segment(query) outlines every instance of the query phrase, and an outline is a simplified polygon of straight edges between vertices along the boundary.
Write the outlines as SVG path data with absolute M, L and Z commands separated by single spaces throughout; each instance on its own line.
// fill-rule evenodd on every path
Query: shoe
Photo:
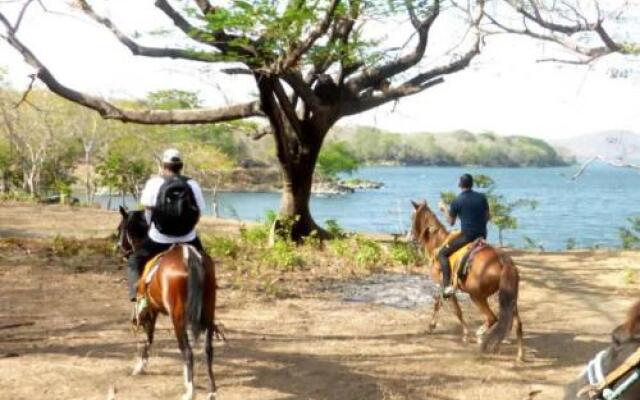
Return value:
M 445 287 L 442 292 L 443 298 L 448 298 L 454 295 L 455 295 L 456 291 L 454 287 L 450 285 L 446 287 Z

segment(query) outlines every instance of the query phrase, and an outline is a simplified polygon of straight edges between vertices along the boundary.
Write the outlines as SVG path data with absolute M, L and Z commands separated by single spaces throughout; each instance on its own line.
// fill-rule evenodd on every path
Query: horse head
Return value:
M 120 205 L 119 211 L 122 217 L 117 229 L 118 229 L 118 247 L 125 257 L 134 252 L 136 248 L 147 236 L 149 227 L 144 216 L 144 211 L 140 210 L 129 211 L 124 207 Z
M 430 238 L 434 236 L 437 232 L 443 228 L 436 215 L 429 207 L 425 199 L 421 202 L 410 201 L 414 208 L 412 219 L 412 226 L 409 235 L 409 239 L 420 244 L 424 244 L 429 242 Z
M 565 395 L 565 400 L 586 399 L 591 399 L 590 395 L 580 390 L 588 385 L 596 385 L 611 372 L 621 365 L 633 355 L 640 347 L 640 301 L 630 308 L 625 322 L 614 329 L 612 333 L 611 344 L 597 355 L 592 361 L 590 361 L 578 380 L 568 386 Z M 640 398 L 640 381 L 637 381 L 628 388 L 616 399 L 623 400 L 635 400 Z M 632 367 L 610 388 L 614 389 L 627 379 L 633 371 Z

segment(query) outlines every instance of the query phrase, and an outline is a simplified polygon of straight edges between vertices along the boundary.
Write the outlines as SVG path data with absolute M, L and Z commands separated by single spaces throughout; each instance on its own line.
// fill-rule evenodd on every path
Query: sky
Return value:
M 565 51 L 530 39 L 505 35 L 487 37 L 482 54 L 473 61 L 471 67 L 457 74 L 445 77 L 445 82 L 419 94 L 357 116 L 343 119 L 341 125 L 371 125 L 396 132 L 443 131 L 462 129 L 473 131 L 490 130 L 503 135 L 519 134 L 553 140 L 606 130 L 628 130 L 640 132 L 640 57 L 609 56 L 587 66 L 536 62 L 543 58 L 555 56 L 569 58 Z M 65 15 L 44 12 L 36 3 L 29 9 L 18 35 L 65 85 L 79 90 L 110 97 L 142 97 L 149 91 L 174 88 L 197 91 L 208 105 L 216 106 L 250 99 L 255 90 L 253 83 L 244 76 L 229 76 L 212 67 L 199 63 L 132 56 L 108 30 L 65 6 L 66 0 L 43 0 L 50 10 L 65 10 Z M 131 35 L 141 35 L 139 41 L 144 44 L 159 46 L 184 44 L 184 39 L 178 34 L 160 38 L 146 33 L 155 30 L 172 28 L 171 22 L 153 6 L 153 0 L 92 0 L 96 11 L 111 18 L 124 31 Z M 453 21 L 444 18 L 436 22 L 428 49 L 430 66 L 448 60 L 450 48 L 462 39 L 462 28 Z M 8 68 L 10 80 L 16 87 L 25 87 L 32 70 L 10 46 L 0 40 L 0 67 Z M 388 43 L 402 43 L 407 39 L 404 28 L 391 29 L 384 25 L 371 25 L 372 36 L 378 32 L 395 32 L 384 36 Z M 0 9 L 13 17 L 17 9 L 14 2 L 0 2 Z M 624 70 L 627 78 L 612 78 L 613 72 Z

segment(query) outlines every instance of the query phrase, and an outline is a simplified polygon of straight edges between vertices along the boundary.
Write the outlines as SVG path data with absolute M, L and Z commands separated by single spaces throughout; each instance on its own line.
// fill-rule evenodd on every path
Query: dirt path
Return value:
M 582 364 L 607 342 L 610 330 L 622 320 L 625 310 L 638 294 L 637 287 L 623 284 L 623 267 L 637 268 L 638 253 L 575 252 L 552 254 L 513 253 L 523 278 L 520 306 L 525 329 L 527 363 L 514 363 L 515 349 L 511 343 L 504 346 L 500 355 L 480 356 L 474 344 L 463 345 L 449 306 L 445 307 L 438 330 L 432 336 L 425 333 L 430 309 L 424 308 L 405 310 L 368 304 L 343 302 L 334 292 L 310 291 L 300 298 L 274 301 L 253 301 L 221 282 L 219 320 L 226 326 L 228 343 L 216 343 L 215 371 L 219 387 L 218 399 L 443 399 L 476 399 L 515 400 L 561 398 L 561 387 L 581 369 Z M 177 399 L 183 388 L 178 352 L 166 318 L 162 318 L 147 376 L 129 377 L 137 342 L 125 324 L 130 305 L 124 300 L 125 287 L 118 260 L 109 259 L 83 273 L 53 262 L 37 266 L 19 261 L 28 257 L 22 249 L 0 248 L 0 399 L 105 399 L 110 388 L 115 388 L 117 399 Z M 197 358 L 197 385 L 202 390 L 206 386 L 201 356 Z M 481 320 L 468 303 L 462 306 L 475 329 Z M 18 233 L 41 232 L 31 216 L 23 216 L 34 223 L 24 230 L 14 225 Z M 83 224 L 60 211 L 65 225 Z M 0 206 L 0 226 L 6 227 L 6 208 Z M 96 223 L 96 231 L 111 231 Z M 103 216 L 109 227 L 113 217 Z M 536 398 L 528 394 L 542 390 Z M 75 218 L 88 216 L 81 211 Z M 34 325 L 9 326 L 22 323 Z

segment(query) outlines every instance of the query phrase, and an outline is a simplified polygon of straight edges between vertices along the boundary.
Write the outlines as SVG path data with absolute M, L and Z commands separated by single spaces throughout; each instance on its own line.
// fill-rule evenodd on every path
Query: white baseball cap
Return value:
M 182 162 L 181 156 L 180 152 L 176 149 L 175 148 L 171 148 L 164 151 L 162 158 L 162 162 L 168 164 L 173 164 Z

